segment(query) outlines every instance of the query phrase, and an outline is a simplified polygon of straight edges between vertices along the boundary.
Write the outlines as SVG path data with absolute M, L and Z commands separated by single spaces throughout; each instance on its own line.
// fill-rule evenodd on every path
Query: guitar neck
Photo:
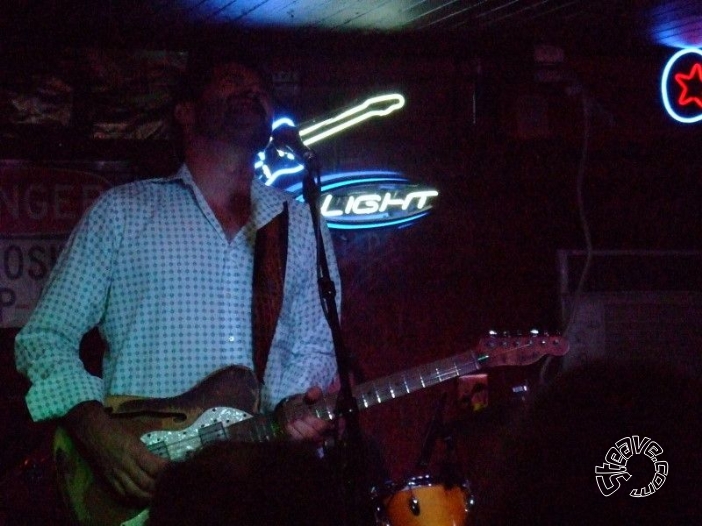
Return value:
M 460 354 L 360 384 L 352 388 L 353 395 L 357 402 L 358 408 L 362 410 L 409 394 L 476 371 L 480 369 L 479 359 L 472 351 Z M 308 413 L 325 420 L 333 420 L 336 416 L 336 410 L 337 394 L 327 394 L 318 402 L 309 406 L 297 406 L 285 415 L 288 419 L 299 417 Z
M 379 404 L 472 372 L 480 369 L 479 360 L 472 351 L 443 359 L 357 385 L 352 389 L 353 395 L 357 402 L 359 409 L 366 409 Z M 285 434 L 273 415 L 257 415 L 249 419 L 227 427 L 229 438 L 236 441 L 253 442 L 264 442 L 283 438 Z M 336 410 L 337 394 L 327 394 L 314 404 L 297 404 L 286 406 L 282 421 L 290 421 L 308 415 L 312 415 L 323 420 L 331 421 L 337 417 Z
M 457 377 L 475 372 L 480 369 L 479 361 L 473 351 L 464 353 L 419 366 L 356 386 L 353 390 L 354 397 L 357 399 L 359 406 L 365 409 L 384 402 L 430 387 Z
M 559 336 L 546 336 L 531 335 L 522 337 L 492 337 L 482 339 L 476 349 L 363 383 L 352 388 L 352 393 L 359 411 L 376 405 L 446 381 L 484 369 L 505 366 L 522 366 L 534 363 L 545 355 L 561 356 L 567 352 L 569 347 L 568 342 Z M 284 423 L 309 415 L 328 421 L 334 420 L 337 416 L 337 394 L 327 394 L 314 404 L 290 403 L 284 405 L 280 420 Z M 250 441 L 266 441 L 285 436 L 275 418 L 269 416 L 259 415 L 238 424 L 232 434 L 234 439 Z

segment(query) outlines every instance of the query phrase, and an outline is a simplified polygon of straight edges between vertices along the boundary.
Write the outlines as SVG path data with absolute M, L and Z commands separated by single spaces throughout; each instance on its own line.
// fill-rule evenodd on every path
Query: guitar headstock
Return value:
M 521 366 L 531 364 L 548 355 L 561 356 L 569 351 L 569 343 L 563 336 L 557 335 L 540 334 L 535 330 L 526 335 L 510 336 L 502 336 L 492 333 L 487 337 L 481 339 L 476 348 L 478 362 L 482 368 L 505 366 Z

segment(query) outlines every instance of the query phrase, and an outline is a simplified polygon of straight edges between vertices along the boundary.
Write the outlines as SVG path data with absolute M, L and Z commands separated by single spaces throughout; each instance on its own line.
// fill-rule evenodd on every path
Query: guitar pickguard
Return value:
M 253 416 L 239 409 L 227 407 L 212 407 L 201 414 L 193 424 L 184 429 L 178 430 L 154 430 L 142 435 L 141 440 L 153 453 L 171 460 L 180 460 L 186 458 L 206 444 L 217 441 L 228 439 L 227 427 L 252 417 Z

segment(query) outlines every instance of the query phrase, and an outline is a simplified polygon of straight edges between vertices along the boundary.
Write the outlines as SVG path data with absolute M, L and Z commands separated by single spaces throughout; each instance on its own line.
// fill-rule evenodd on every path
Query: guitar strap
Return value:
M 288 241 L 288 231 L 289 217 L 288 204 L 284 203 L 282 212 L 257 231 L 255 240 L 253 280 L 252 312 L 253 358 L 255 372 L 259 381 L 262 385 L 270 348 L 282 306 L 284 281 L 286 269 Z

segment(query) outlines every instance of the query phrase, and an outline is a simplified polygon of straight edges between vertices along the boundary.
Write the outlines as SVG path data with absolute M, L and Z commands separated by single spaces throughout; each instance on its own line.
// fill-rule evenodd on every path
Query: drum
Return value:
M 472 505 L 472 499 L 467 483 L 456 485 L 447 485 L 429 476 L 412 477 L 402 486 L 391 487 L 391 491 L 380 497 L 376 506 L 378 526 L 468 526 L 470 522 L 470 509 Z

